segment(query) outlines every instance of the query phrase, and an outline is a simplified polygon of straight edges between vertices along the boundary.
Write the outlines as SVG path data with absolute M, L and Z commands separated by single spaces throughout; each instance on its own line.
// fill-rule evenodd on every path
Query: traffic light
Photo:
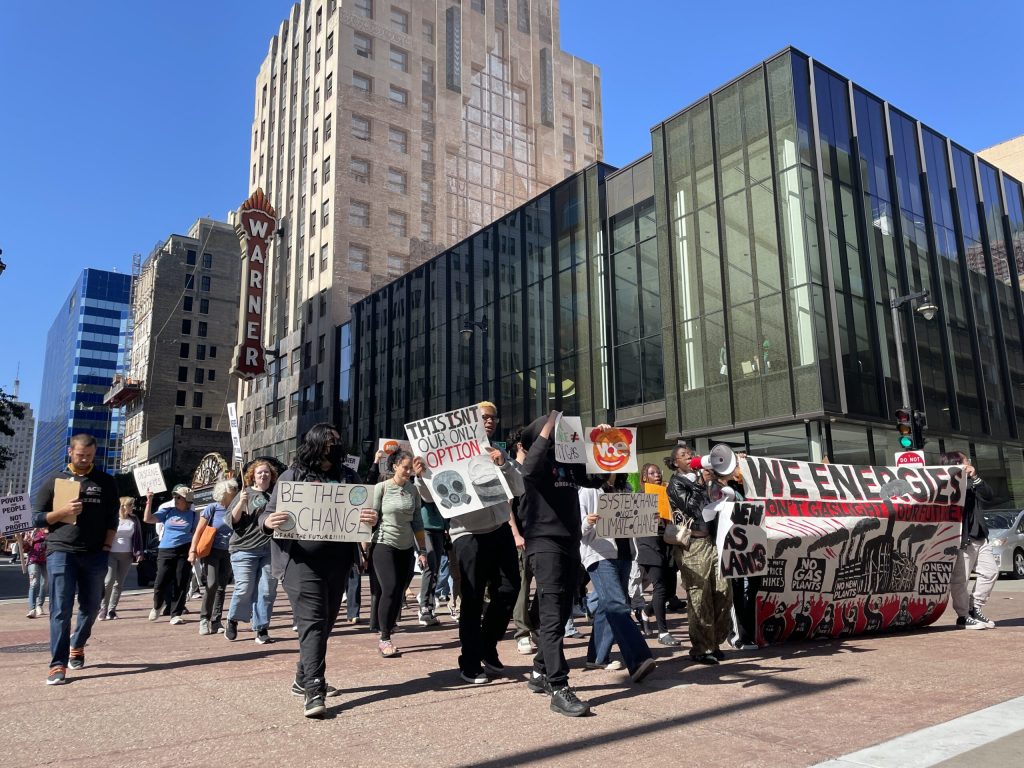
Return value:
M 912 418 L 910 409 L 897 409 L 895 412 L 896 424 L 899 444 L 902 450 L 912 450 L 914 446 Z
M 914 447 L 918 450 L 923 450 L 926 440 L 925 434 L 928 426 L 926 414 L 924 411 L 914 410 L 912 414 Z

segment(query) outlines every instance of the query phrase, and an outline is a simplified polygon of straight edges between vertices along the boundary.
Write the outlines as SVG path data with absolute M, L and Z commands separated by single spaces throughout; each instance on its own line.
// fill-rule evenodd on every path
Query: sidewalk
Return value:
M 329 701 L 329 719 L 314 722 L 301 717 L 301 700 L 289 693 L 297 650 L 283 593 L 279 595 L 270 646 L 256 645 L 247 629 L 231 644 L 221 636 L 198 637 L 198 601 L 190 601 L 190 620 L 182 626 L 147 622 L 148 594 L 123 597 L 116 622 L 98 622 L 87 650 L 87 669 L 69 673 L 70 685 L 47 688 L 48 634 L 46 619 L 25 620 L 23 600 L 0 603 L 0 669 L 4 682 L 4 732 L 15 737 L 0 754 L 0 766 L 230 766 L 471 766 L 675 764 L 725 766 L 811 766 L 1019 696 L 1023 667 L 1016 654 L 1024 637 L 1024 582 L 1000 581 L 986 610 L 1000 628 L 981 632 L 955 631 L 951 610 L 929 631 L 820 643 L 791 644 L 756 653 L 730 653 L 722 665 L 707 669 L 688 660 L 684 618 L 670 613 L 683 646 L 674 653 L 651 642 L 661 667 L 641 686 L 631 685 L 624 672 L 582 671 L 586 641 L 566 641 L 574 687 L 595 706 L 592 718 L 570 719 L 551 713 L 543 696 L 528 693 L 523 683 L 531 662 L 508 639 L 501 650 L 509 679 L 484 686 L 464 685 L 455 671 L 458 644 L 455 624 L 443 613 L 441 627 L 420 629 L 408 609 L 394 641 L 405 652 L 399 659 L 382 659 L 364 625 L 338 627 L 329 646 L 327 679 L 345 692 Z

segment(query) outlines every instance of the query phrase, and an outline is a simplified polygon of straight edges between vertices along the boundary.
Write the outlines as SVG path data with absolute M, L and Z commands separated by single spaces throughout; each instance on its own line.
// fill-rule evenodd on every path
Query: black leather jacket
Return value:
M 710 503 L 709 495 L 703 482 L 696 480 L 691 480 L 686 474 L 676 473 L 669 479 L 667 494 L 672 510 L 673 520 L 677 525 L 683 522 L 683 517 L 689 518 L 691 523 L 691 530 L 698 533 L 711 534 L 709 525 L 703 518 L 702 509 Z

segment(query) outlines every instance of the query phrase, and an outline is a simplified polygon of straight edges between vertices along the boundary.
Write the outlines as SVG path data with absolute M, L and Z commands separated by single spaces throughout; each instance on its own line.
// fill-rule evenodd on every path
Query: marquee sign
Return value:
M 239 340 L 233 360 L 231 372 L 242 379 L 250 380 L 266 372 L 266 362 L 263 341 L 263 330 L 267 269 L 267 256 L 271 240 L 275 234 L 277 218 L 275 211 L 261 189 L 257 189 L 240 207 L 236 230 L 242 246 L 242 285 L 239 324 Z

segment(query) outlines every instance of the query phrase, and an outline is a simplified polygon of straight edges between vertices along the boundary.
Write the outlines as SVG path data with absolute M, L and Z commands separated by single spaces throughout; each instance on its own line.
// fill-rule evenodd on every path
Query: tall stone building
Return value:
M 602 158 L 600 81 L 597 67 L 560 50 L 558 0 L 336 0 L 304 0 L 295 4 L 272 40 L 256 81 L 249 190 L 263 189 L 281 218 L 269 269 L 267 347 L 277 353 L 269 375 L 239 386 L 240 421 L 245 454 L 268 453 L 288 460 L 298 435 L 315 422 L 334 419 L 335 384 L 346 346 L 334 330 L 349 318 L 351 303 L 530 199 L 580 167 Z
M 116 378 L 104 402 L 111 407 L 125 406 L 121 472 L 153 461 L 156 454 L 149 451 L 149 441 L 172 427 L 228 433 L 226 403 L 234 399 L 236 383 L 229 375 L 231 355 L 236 339 L 240 269 L 239 240 L 232 225 L 200 217 L 184 235 L 172 235 L 156 246 L 143 264 L 135 288 L 132 307 L 133 339 L 127 375 Z
M 12 397 L 15 403 L 23 407 L 24 411 L 22 420 L 12 419 L 7 423 L 14 433 L 12 436 L 0 433 L 0 448 L 4 448 L 13 456 L 6 466 L 0 470 L 0 495 L 6 496 L 14 494 L 27 493 L 29 489 L 30 470 L 32 461 L 32 447 L 35 428 L 35 418 L 30 404 L 19 400 L 20 382 L 16 379 Z

